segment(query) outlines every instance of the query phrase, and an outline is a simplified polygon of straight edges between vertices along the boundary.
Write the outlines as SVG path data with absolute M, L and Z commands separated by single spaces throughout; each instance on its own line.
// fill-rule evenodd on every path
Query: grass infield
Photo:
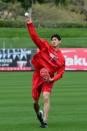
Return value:
M 60 80 L 55 83 L 52 94 L 51 95 L 51 110 L 50 110 L 48 123 L 49 127 L 45 130 L 50 131 L 87 131 L 87 73 L 85 72 L 65 72 L 64 77 Z M 39 123 L 37 119 L 33 110 L 33 107 L 31 95 L 31 86 L 32 72 L 1 72 L 0 75 L 0 131 L 29 131 L 33 130 L 34 131 L 41 131 L 41 128 L 39 127 Z M 41 106 L 42 108 L 42 100 L 40 100 Z

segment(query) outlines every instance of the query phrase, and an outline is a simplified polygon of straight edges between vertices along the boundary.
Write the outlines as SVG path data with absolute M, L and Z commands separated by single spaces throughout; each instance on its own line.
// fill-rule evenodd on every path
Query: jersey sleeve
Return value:
M 31 38 L 38 48 L 41 49 L 45 46 L 45 42 L 42 40 L 40 38 L 37 33 L 33 24 L 34 23 L 27 23 L 28 32 L 29 32 Z
M 63 75 L 65 70 L 65 64 L 63 64 L 60 69 L 59 69 L 57 73 L 53 78 L 54 81 L 56 81 L 60 79 L 60 77 L 61 79 Z

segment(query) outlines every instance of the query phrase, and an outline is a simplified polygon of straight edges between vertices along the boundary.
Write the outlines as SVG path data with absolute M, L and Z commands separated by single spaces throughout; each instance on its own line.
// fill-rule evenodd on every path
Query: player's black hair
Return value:
M 60 42 L 61 38 L 58 34 L 55 34 L 51 36 L 51 41 L 53 37 L 56 37 Z

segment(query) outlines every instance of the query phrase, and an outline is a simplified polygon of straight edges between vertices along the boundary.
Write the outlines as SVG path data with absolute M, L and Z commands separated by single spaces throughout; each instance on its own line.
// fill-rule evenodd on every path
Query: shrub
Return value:
M 38 21 L 34 21 L 35 26 L 37 27 L 52 28 L 74 28 L 72 27 L 77 28 L 87 28 L 87 23 L 85 22 L 81 23 L 81 22 L 76 23 L 75 21 L 75 23 L 71 22 L 65 22 L 67 23 L 62 22 L 58 22 L 48 21 L 41 22 L 39 23 Z M 25 27 L 25 21 L 23 20 L 0 20 L 0 27 L 8 27 L 13 28 L 11 27 L 18 28 Z
M 24 27 L 24 21 L 20 21 L 16 20 L 17 21 L 9 20 L 0 20 L 0 27 L 11 27 L 9 28 L 13 27 L 17 28 Z

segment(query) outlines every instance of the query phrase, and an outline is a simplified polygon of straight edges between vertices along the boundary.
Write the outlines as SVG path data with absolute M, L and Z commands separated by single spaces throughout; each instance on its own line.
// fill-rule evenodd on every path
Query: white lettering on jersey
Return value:
M 51 61 L 57 61 L 58 59 L 58 57 L 54 54 L 50 52 L 49 51 L 49 55 L 51 59 Z

